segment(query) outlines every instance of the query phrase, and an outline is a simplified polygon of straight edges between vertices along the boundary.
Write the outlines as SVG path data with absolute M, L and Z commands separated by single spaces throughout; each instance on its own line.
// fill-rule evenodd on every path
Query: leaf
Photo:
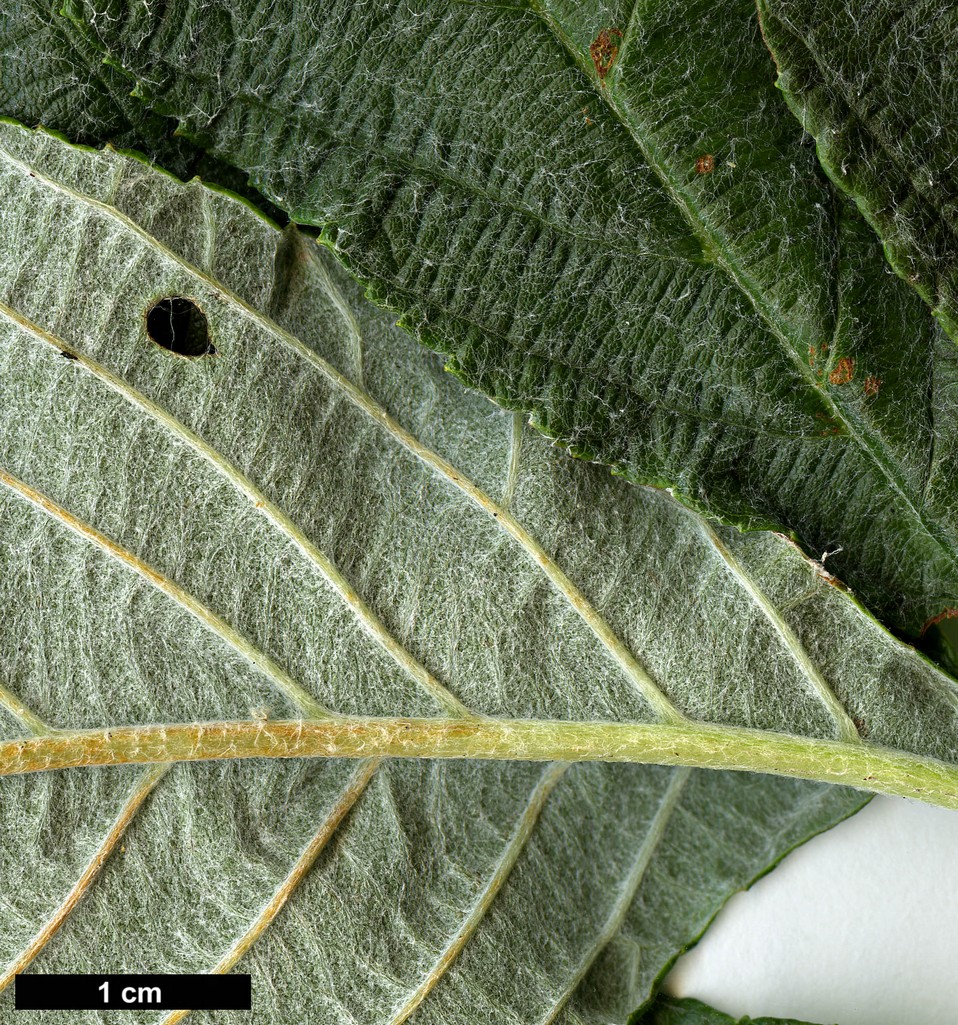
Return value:
M 754 1019 L 747 1017 L 737 1019 L 716 1010 L 699 1001 L 692 999 L 676 999 L 668 997 L 660 997 L 648 1012 L 633 1020 L 632 1025 L 810 1025 L 793 1019 L 769 1018 L 765 1017 Z
M 58 16 L 59 4 L 52 0 L 20 0 L 0 10 L 0 110 L 4 115 L 57 130 L 69 131 L 76 142 L 89 143 L 111 141 L 119 147 L 151 151 L 163 165 L 183 178 L 191 176 L 197 152 L 187 140 L 171 138 L 175 123 L 153 114 L 129 94 L 129 85 L 124 75 L 104 62 L 98 52 L 68 20 Z
M 690 505 L 739 525 L 787 527 L 816 556 L 829 552 L 829 564 L 885 622 L 913 637 L 958 601 L 955 491 L 956 353 L 915 295 L 890 275 L 868 227 L 821 177 L 814 155 L 772 84 L 773 70 L 750 1 L 616 4 L 371 2 L 327 4 L 321 17 L 305 21 L 293 0 L 271 4 L 188 0 L 70 0 L 66 8 L 86 36 L 135 79 L 135 91 L 155 110 L 180 119 L 180 131 L 251 174 L 251 182 L 299 222 L 316 225 L 378 303 L 392 309 L 464 379 L 583 456 L 609 464 L 633 481 L 668 487 Z
M 103 61 L 100 53 L 60 12 L 57 0 L 17 0 L 0 8 L 0 114 L 68 133 L 73 141 L 85 144 L 111 143 L 121 149 L 136 149 L 183 179 L 197 175 L 238 192 L 275 219 L 284 217 L 278 209 L 247 187 L 244 174 L 203 152 L 183 137 L 174 137 L 175 122 L 152 113 L 130 93 L 127 77 Z
M 568 460 L 520 423 L 459 386 L 430 355 L 368 305 L 334 260 L 292 229 L 281 233 L 234 198 L 176 180 L 116 151 L 90 152 L 9 123 L 0 124 L 0 483 L 0 741 L 1 771 L 44 743 L 82 757 L 86 726 L 117 739 L 134 729 L 226 735 L 203 720 L 244 720 L 264 738 L 290 718 L 300 731 L 357 716 L 419 715 L 466 728 L 475 714 L 552 716 L 574 724 L 649 718 L 665 687 L 693 712 L 768 726 L 797 719 L 824 736 L 837 731 L 803 649 L 759 587 L 768 586 L 798 630 L 834 616 L 822 655 L 842 674 L 884 685 L 910 674 L 931 703 L 951 700 L 946 678 L 882 631 L 781 537 L 719 533 L 669 499 Z M 401 1020 L 602 1023 L 624 1020 L 728 897 L 805 839 L 861 807 L 865 794 L 788 779 L 632 765 L 417 760 L 257 759 L 189 764 L 198 749 L 166 750 L 161 764 L 3 776 L 0 782 L 0 986 L 17 971 L 251 972 L 258 1025 Z M 208 319 L 207 355 L 187 358 L 148 340 L 149 309 L 166 297 L 191 297 Z M 101 1013 L 42 1014 L 43 1022 L 101 1022 Z
M 831 178 L 850 195 L 880 236 L 892 267 L 931 305 L 936 317 L 953 338 L 957 338 L 955 232 L 958 179 L 955 170 L 955 153 L 958 148 L 955 40 L 958 18 L 952 6 L 884 0 L 864 7 L 813 3 L 802 0 L 759 0 L 764 34 L 780 69 L 778 84 L 803 127 L 815 137 L 819 159 Z

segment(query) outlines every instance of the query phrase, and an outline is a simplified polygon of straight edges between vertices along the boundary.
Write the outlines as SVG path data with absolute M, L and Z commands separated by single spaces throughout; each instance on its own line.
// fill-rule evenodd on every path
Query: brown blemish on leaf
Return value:
M 814 367 L 815 363 L 817 359 L 817 351 L 816 347 L 812 346 L 808 349 L 809 355 L 809 366 Z
M 846 585 L 836 576 L 827 570 L 822 563 L 808 556 L 799 543 L 790 535 L 775 531 L 775 535 L 785 542 L 801 556 L 811 567 L 817 576 L 827 584 L 843 592 L 848 592 Z
M 695 165 L 695 172 L 700 175 L 710 174 L 714 170 L 715 164 L 715 160 L 713 154 L 703 154 L 696 158 Z
M 864 738 L 868 736 L 868 726 L 864 719 L 860 717 L 855 717 L 853 722 L 860 736 Z
M 841 385 L 849 383 L 853 380 L 855 369 L 855 360 L 849 357 L 842 357 L 838 361 L 834 368 L 829 375 L 829 382 L 834 385 Z
M 595 67 L 598 78 L 604 87 L 604 80 L 614 64 L 619 51 L 618 40 L 622 40 L 622 32 L 617 29 L 602 29 L 594 41 L 590 44 L 589 51 Z
M 919 636 L 923 637 L 928 629 L 947 619 L 958 617 L 958 609 L 950 607 L 946 607 L 942 612 L 930 618 L 923 626 Z
M 874 375 L 869 375 L 865 378 L 863 386 L 866 396 L 871 397 L 877 396 L 882 382 Z

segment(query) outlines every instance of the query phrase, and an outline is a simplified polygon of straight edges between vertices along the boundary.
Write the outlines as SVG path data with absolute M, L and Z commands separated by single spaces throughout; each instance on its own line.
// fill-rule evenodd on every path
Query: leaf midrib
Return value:
M 852 786 L 858 789 L 913 798 L 958 810 L 958 764 L 870 743 L 855 743 L 735 726 L 723 726 L 687 720 L 679 724 L 513 719 L 464 720 L 447 717 L 424 719 L 342 716 L 335 719 L 172 723 L 73 731 L 0 742 L 0 776 L 85 766 L 104 766 L 260 758 L 412 758 L 523 761 L 591 761 L 692 767 L 766 773 Z
M 851 437 L 868 452 L 886 479 L 930 537 L 938 539 L 949 552 L 953 560 L 958 561 L 958 542 L 949 534 L 929 523 L 907 493 L 907 485 L 884 453 L 881 441 L 869 427 L 849 418 L 822 387 L 798 352 L 808 347 L 794 337 L 790 326 L 776 316 L 757 285 L 739 264 L 725 244 L 723 239 L 696 207 L 694 200 L 673 176 L 652 142 L 640 134 L 638 127 L 614 96 L 614 87 L 621 74 L 621 61 L 615 63 L 605 81 L 605 87 L 597 83 L 585 59 L 566 32 L 539 0 L 527 0 L 530 12 L 544 24 L 590 85 L 594 94 L 609 110 L 632 139 L 642 156 L 656 174 L 693 231 L 706 245 L 707 251 L 714 252 L 721 265 L 748 299 L 786 351 L 786 355 L 811 388 L 820 396 Z
M 252 483 L 229 463 L 225 456 L 213 449 L 161 407 L 132 388 L 124 381 L 77 350 L 68 343 L 28 320 L 11 308 L 4 306 L 0 311 L 18 328 L 25 330 L 36 338 L 62 352 L 66 352 L 73 356 L 100 381 L 155 419 L 195 450 L 206 457 L 218 471 L 228 477 L 249 500 L 259 508 L 265 500 Z M 303 877 L 328 837 L 320 834 L 300 857 L 281 888 L 257 918 L 253 925 L 224 957 L 213 971 L 225 971 L 240 958 L 264 928 L 268 926 L 296 885 Z M 88 866 L 81 879 L 72 889 L 47 928 L 40 933 L 21 956 L 32 959 L 53 933 L 63 922 L 98 871 L 114 845 L 118 830 L 114 828 L 101 844 L 96 856 Z M 117 557 L 125 551 L 101 536 L 92 528 L 80 531 L 81 535 Z M 495 894 L 529 834 L 528 828 L 520 837 L 519 845 L 508 852 L 510 856 L 497 873 L 497 884 L 489 899 Z M 343 815 L 362 791 L 375 770 L 375 765 L 369 762 L 369 771 L 359 774 L 363 781 L 349 799 L 349 791 L 340 802 Z M 124 565 L 136 569 L 148 579 L 157 584 L 159 575 L 142 566 L 132 553 L 126 553 L 127 557 L 120 560 Z M 39 501 L 40 507 L 69 526 L 72 522 L 68 514 L 51 501 Z M 514 438 L 514 443 L 510 453 L 509 478 L 515 486 L 515 479 L 518 472 L 519 448 L 518 438 Z M 475 488 L 474 484 L 450 467 L 451 472 L 447 476 L 465 488 Z M 164 593 L 175 598 L 180 604 L 184 604 L 182 590 L 161 585 Z M 355 325 L 346 314 L 346 308 L 337 291 L 334 298 L 359 340 Z M 92 202 L 89 197 L 78 196 L 72 189 L 65 189 L 61 184 L 50 182 L 52 186 L 72 193 L 88 205 Z M 165 763 L 156 775 L 156 780 L 167 771 L 169 763 Z M 177 1021 L 184 1016 L 184 1012 L 176 1012 L 168 1021 Z M 284 524 L 273 517 L 274 525 L 283 530 Z M 13 488 L 25 498 L 26 488 Z M 204 616 L 201 620 L 209 626 L 209 616 Z M 109 214 L 118 213 L 111 207 L 106 207 Z M 472 715 L 471 711 L 459 705 L 467 715 Z M 461 937 L 462 944 L 468 939 L 468 933 Z M 299 702 L 308 714 L 312 706 L 304 706 Z M 273 683 L 277 682 L 274 673 L 270 673 Z M 194 599 L 187 607 L 191 608 L 197 603 Z M 148 781 L 154 777 L 152 773 L 145 777 Z M 127 820 L 121 812 L 124 828 Z M 491 501 L 476 491 L 487 503 Z M 173 254 L 173 258 L 179 263 L 184 263 Z M 138 801 L 133 808 L 134 812 L 140 806 Z M 560 773 L 553 773 L 556 782 Z M 124 813 L 131 805 L 128 801 Z M 331 291 L 336 291 L 330 281 Z M 453 958 L 459 950 L 453 950 Z M 161 583 L 172 584 L 164 579 Z M 157 241 L 150 236 L 151 243 Z

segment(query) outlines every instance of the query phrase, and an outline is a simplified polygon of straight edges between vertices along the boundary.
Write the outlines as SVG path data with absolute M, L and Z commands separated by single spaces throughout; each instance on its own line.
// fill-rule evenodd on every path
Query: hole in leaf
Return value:
M 207 318 L 198 305 L 191 299 L 180 296 L 171 296 L 158 301 L 147 311 L 146 322 L 148 335 L 153 342 L 177 354 L 189 357 L 198 357 L 215 353 L 215 349 L 211 343 Z
M 915 645 L 928 656 L 941 665 L 952 674 L 958 673 L 958 619 L 950 615 L 937 622 L 929 625 L 918 640 L 911 639 L 906 642 Z

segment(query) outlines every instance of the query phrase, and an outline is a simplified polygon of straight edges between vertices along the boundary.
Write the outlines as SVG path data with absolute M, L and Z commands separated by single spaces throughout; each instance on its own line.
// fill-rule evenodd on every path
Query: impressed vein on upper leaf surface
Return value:
M 829 188 L 772 83 L 774 73 L 749 2 L 591 6 L 553 1 L 513 7 L 449 3 L 329 4 L 322 19 L 301 25 L 296 4 L 273 4 L 268 23 L 256 4 L 170 3 L 76 0 L 67 6 L 76 26 L 137 79 L 137 92 L 157 110 L 180 118 L 183 131 L 236 165 L 297 220 L 323 226 L 326 238 L 380 303 L 403 313 L 403 322 L 446 355 L 454 371 L 580 454 L 611 464 L 632 479 L 670 487 L 687 502 L 740 525 L 786 525 L 814 555 L 831 550 L 834 568 L 883 619 L 912 635 L 958 599 L 958 521 L 955 500 L 958 356 L 907 286 L 890 278 L 868 227 Z

